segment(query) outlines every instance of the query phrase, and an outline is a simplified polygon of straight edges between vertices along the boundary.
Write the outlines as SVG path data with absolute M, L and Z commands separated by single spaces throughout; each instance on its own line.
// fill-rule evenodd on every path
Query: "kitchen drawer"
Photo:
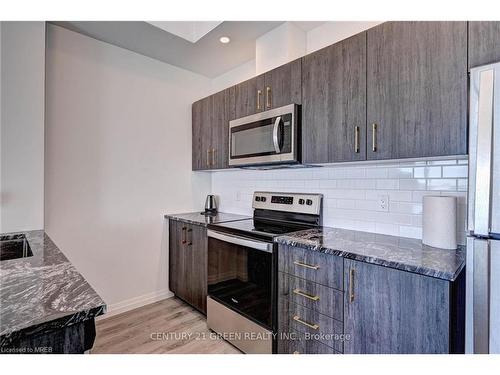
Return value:
M 343 292 L 326 286 L 302 279 L 280 272 L 279 273 L 279 298 L 287 298 L 292 302 L 301 305 L 343 322 Z
M 320 342 L 334 349 L 339 352 L 343 352 L 343 323 L 300 305 L 291 302 L 285 299 L 281 299 L 279 303 L 280 304 L 279 313 L 279 332 L 286 334 L 292 332 L 306 333 L 310 334 L 312 339 Z
M 279 245 L 279 257 L 278 262 L 280 271 L 288 273 L 295 276 L 340 290 L 343 290 L 343 258 L 311 250 L 285 245 Z
M 311 339 L 306 339 L 302 333 L 293 332 L 286 338 L 280 339 L 278 342 L 278 354 L 341 354 L 330 347 L 318 341 Z

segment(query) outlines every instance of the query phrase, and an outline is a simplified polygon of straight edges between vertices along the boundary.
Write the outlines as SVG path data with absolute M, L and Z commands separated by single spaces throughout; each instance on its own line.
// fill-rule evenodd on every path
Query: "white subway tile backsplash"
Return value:
M 426 190 L 426 184 L 427 180 L 425 179 L 409 179 L 405 180 L 400 180 L 399 188 L 403 190 Z
M 212 173 L 212 191 L 219 196 L 219 210 L 250 215 L 252 213 L 251 202 L 253 192 L 257 190 L 272 190 L 288 192 L 297 192 L 320 193 L 324 195 L 323 212 L 323 224 L 328 226 L 416 238 L 422 238 L 422 198 L 426 195 L 452 195 L 458 197 L 457 216 L 457 232 L 460 244 L 464 242 L 467 205 L 467 159 L 458 160 L 425 160 L 405 162 L 384 162 L 373 164 L 338 165 L 304 169 L 290 169 L 263 171 L 255 170 L 237 170 Z M 382 194 L 389 197 L 388 211 L 380 210 L 378 199 Z
M 414 168 L 414 178 L 440 178 L 441 176 L 441 167 L 437 167 L 433 166 L 435 167 L 424 167 Z
M 450 178 L 467 178 L 468 176 L 468 166 L 464 165 L 459 165 L 461 166 L 447 166 L 443 167 L 443 177 Z
M 413 176 L 413 168 L 407 167 L 399 167 L 397 168 L 389 168 L 388 171 L 388 178 L 403 178 L 401 179 L 408 178 L 412 178 Z
M 427 181 L 427 189 L 430 190 L 450 190 L 452 191 L 457 189 L 457 183 L 455 179 L 431 179 Z

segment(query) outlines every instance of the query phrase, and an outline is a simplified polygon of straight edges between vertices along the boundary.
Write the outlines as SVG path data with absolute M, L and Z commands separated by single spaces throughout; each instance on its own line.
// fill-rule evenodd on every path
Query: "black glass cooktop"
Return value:
M 208 227 L 215 230 L 229 233 L 269 239 L 284 234 L 312 228 L 311 226 L 287 222 L 269 220 L 269 221 L 249 219 L 242 220 L 217 224 L 210 224 Z

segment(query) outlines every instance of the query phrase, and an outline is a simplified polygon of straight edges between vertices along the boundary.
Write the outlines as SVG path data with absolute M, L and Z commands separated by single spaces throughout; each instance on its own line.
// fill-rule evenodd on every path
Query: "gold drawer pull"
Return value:
M 295 351 L 291 354 L 300 354 L 300 352 L 299 351 Z
M 319 325 L 315 324 L 312 324 L 305 321 L 300 318 L 300 317 L 296 315 L 292 318 L 299 323 L 304 325 L 315 330 L 317 330 L 319 329 Z
M 261 108 L 261 100 L 262 92 L 261 90 L 257 90 L 257 110 L 260 110 Z
M 293 263 L 298 266 L 299 266 L 315 270 L 318 270 L 320 267 L 317 265 L 311 265 L 297 261 L 294 261 Z
M 320 297 L 316 295 L 312 295 L 302 291 L 298 289 L 294 289 L 293 292 L 294 294 L 299 295 L 306 298 L 314 301 L 318 301 L 320 298 Z
M 372 125 L 372 150 L 373 152 L 377 152 L 377 125 L 378 124 L 374 123 Z

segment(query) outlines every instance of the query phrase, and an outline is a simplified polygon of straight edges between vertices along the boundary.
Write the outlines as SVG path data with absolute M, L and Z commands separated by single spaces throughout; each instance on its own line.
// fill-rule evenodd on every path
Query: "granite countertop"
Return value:
M 402 270 L 451 281 L 457 277 L 465 264 L 465 249 L 462 245 L 456 250 L 446 250 L 423 245 L 421 240 L 386 235 L 325 227 L 321 227 L 292 233 L 275 238 L 274 242 L 299 247 L 356 260 Z
M 106 313 L 106 304 L 51 240 L 44 231 L 30 231 L 20 233 L 2 234 L 2 237 L 24 234 L 33 253 L 31 257 L 0 261 L 0 347 L 26 335 L 40 333 L 48 330 L 55 329 L 93 318 Z
M 166 214 L 165 217 L 166 218 L 174 220 L 186 222 L 192 224 L 207 226 L 209 224 L 213 224 L 225 222 L 235 221 L 253 218 L 250 216 L 236 214 L 219 212 L 214 216 L 210 216 L 202 215 L 201 212 L 192 212 L 190 213 L 170 214 Z

